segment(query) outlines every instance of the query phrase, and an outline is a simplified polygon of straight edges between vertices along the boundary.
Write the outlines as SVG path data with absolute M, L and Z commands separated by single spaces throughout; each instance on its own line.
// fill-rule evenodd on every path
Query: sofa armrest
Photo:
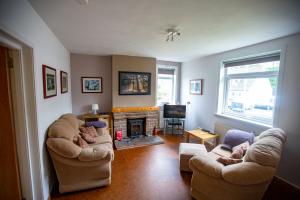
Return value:
M 68 158 L 73 158 L 78 157 L 82 149 L 82 148 L 78 146 L 72 142 L 64 138 L 48 138 L 46 143 L 48 148 L 50 149 L 59 155 Z
M 235 184 L 242 185 L 252 185 L 261 183 L 269 181 L 272 179 L 275 173 L 275 168 L 266 166 L 263 166 L 253 162 L 243 162 L 237 164 L 229 165 L 223 168 L 222 173 L 223 179 L 228 182 Z
M 200 154 L 202 155 L 198 155 L 191 158 L 189 162 L 190 167 L 193 171 L 200 171 L 203 173 L 216 178 L 220 178 L 222 175 L 222 171 L 223 165 L 212 158 L 207 154 Z
M 102 145 L 97 145 L 97 146 L 85 148 L 83 149 L 82 150 L 78 157 L 79 160 L 82 161 L 94 161 L 98 160 L 105 159 L 109 161 L 113 160 L 113 151 L 112 149 L 108 149 L 106 146 Z

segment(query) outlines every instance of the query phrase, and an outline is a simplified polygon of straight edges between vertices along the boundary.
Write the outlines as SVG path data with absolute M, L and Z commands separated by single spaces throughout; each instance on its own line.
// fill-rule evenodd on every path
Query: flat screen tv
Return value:
M 164 110 L 163 117 L 166 118 L 185 118 L 186 114 L 186 105 L 166 105 L 168 104 L 164 105 Z

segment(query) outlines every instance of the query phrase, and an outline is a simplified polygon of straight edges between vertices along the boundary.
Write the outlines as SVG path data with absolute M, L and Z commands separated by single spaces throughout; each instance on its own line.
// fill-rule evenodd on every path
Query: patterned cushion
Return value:
M 96 142 L 96 138 L 95 137 L 91 137 L 91 135 L 86 133 L 80 133 L 80 134 L 82 137 L 86 142 L 92 144 L 90 143 L 95 143 Z
M 236 159 L 241 159 L 245 154 L 249 146 L 250 146 L 248 141 L 246 142 L 245 142 L 241 144 L 234 147 L 233 147 L 232 151 L 233 149 L 233 151 L 230 157 Z
M 86 134 L 93 138 L 98 136 L 96 129 L 92 126 L 90 127 L 80 127 L 80 132 L 84 134 Z
M 88 147 L 88 146 L 87 142 L 78 135 L 74 137 L 73 142 L 82 148 L 84 148 Z
M 216 160 L 219 162 L 225 165 L 227 165 L 236 164 L 242 162 L 242 160 L 241 159 L 237 159 L 225 157 L 220 157 Z

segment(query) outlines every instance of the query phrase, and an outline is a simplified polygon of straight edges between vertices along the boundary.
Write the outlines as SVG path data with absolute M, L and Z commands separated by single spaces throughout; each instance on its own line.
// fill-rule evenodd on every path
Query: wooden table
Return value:
M 199 139 L 200 139 L 200 143 L 203 144 L 206 140 L 215 139 L 216 145 L 218 145 L 219 141 L 219 135 L 217 134 L 213 134 L 206 132 L 205 132 L 200 129 L 194 129 L 196 130 L 191 130 L 185 131 L 186 141 L 187 142 L 189 142 L 190 136 L 191 135 Z

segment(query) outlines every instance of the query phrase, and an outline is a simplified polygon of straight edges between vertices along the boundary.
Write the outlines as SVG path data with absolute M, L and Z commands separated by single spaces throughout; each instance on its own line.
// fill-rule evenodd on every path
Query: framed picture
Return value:
M 67 93 L 68 91 L 68 73 L 63 71 L 60 71 L 60 75 L 61 87 L 61 93 Z
M 82 93 L 102 93 L 102 77 L 81 77 L 82 87 Z
M 42 71 L 43 75 L 43 87 L 44 97 L 45 99 L 51 97 L 56 96 L 57 94 L 57 88 L 56 73 L 56 69 L 50 67 L 46 65 L 43 65 Z
M 190 80 L 190 94 L 201 95 L 203 94 L 203 79 L 197 79 L 193 80 Z
M 127 72 L 119 71 L 119 95 L 150 95 L 151 93 L 151 73 L 143 72 Z

